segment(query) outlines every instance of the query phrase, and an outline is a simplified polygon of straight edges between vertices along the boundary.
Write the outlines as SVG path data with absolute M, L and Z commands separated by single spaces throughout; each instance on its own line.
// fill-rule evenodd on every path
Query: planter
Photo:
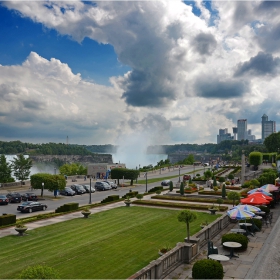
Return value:
M 128 208 L 129 207 L 130 207 L 131 202 L 124 202 Z
M 88 218 L 88 216 L 92 213 L 90 212 L 81 212 L 84 216 L 84 218 Z
M 27 229 L 27 227 L 23 227 L 21 228 L 15 228 L 16 232 L 17 231 L 19 236 L 23 236 L 25 232 Z
M 216 209 L 207 209 L 210 211 L 211 215 L 215 215 L 216 211 L 219 211 Z

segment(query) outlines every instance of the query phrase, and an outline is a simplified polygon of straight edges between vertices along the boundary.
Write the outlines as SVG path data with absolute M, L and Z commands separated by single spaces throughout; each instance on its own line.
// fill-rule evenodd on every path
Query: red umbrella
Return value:
M 246 198 L 240 200 L 242 204 L 257 205 L 269 204 L 271 202 L 261 197 L 251 195 Z
M 271 197 L 264 194 L 260 192 L 256 192 L 254 193 L 249 195 L 248 197 L 254 196 L 257 197 L 261 197 L 262 198 L 270 201 L 274 199 L 272 198 Z

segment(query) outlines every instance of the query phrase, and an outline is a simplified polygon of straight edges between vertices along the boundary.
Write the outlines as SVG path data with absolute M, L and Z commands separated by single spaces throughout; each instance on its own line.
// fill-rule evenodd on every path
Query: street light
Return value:
M 146 194 L 147 192 L 147 171 L 145 175 L 146 177 Z
M 181 180 L 180 179 L 180 166 L 179 169 L 179 184 Z
M 44 182 L 42 182 L 41 196 L 42 197 L 43 196 L 44 186 Z
M 90 180 L 90 186 L 89 199 L 89 204 L 93 203 L 92 202 L 91 197 L 91 189 L 92 191 L 91 186 L 91 177 Z

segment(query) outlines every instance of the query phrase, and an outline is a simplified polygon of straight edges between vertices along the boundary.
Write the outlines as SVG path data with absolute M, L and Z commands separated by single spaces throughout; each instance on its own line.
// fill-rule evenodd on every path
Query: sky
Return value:
M 34 143 L 67 143 L 75 144 L 96 145 L 108 144 L 119 145 L 130 145 L 132 154 L 138 146 L 140 150 L 149 145 L 192 143 L 216 143 L 219 129 L 226 128 L 232 133 L 232 127 L 237 126 L 237 119 L 248 119 L 248 127 L 257 138 L 261 138 L 261 118 L 264 113 L 277 124 L 275 130 L 279 131 L 280 117 L 278 97 L 280 78 L 280 1 L 201 1 L 160 0 L 152 1 L 4 1 L 0 3 L 0 141 L 18 141 Z

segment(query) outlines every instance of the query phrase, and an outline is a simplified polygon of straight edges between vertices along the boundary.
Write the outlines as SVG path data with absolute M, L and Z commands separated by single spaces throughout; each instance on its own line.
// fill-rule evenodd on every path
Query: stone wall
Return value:
M 106 163 L 110 164 L 113 163 L 112 156 L 111 154 L 96 154 L 92 155 L 84 155 L 86 156 L 78 155 L 38 155 L 34 156 L 32 155 L 28 157 L 34 162 L 52 162 L 56 160 L 59 160 L 69 164 L 76 163 L 84 164 L 95 163 Z

